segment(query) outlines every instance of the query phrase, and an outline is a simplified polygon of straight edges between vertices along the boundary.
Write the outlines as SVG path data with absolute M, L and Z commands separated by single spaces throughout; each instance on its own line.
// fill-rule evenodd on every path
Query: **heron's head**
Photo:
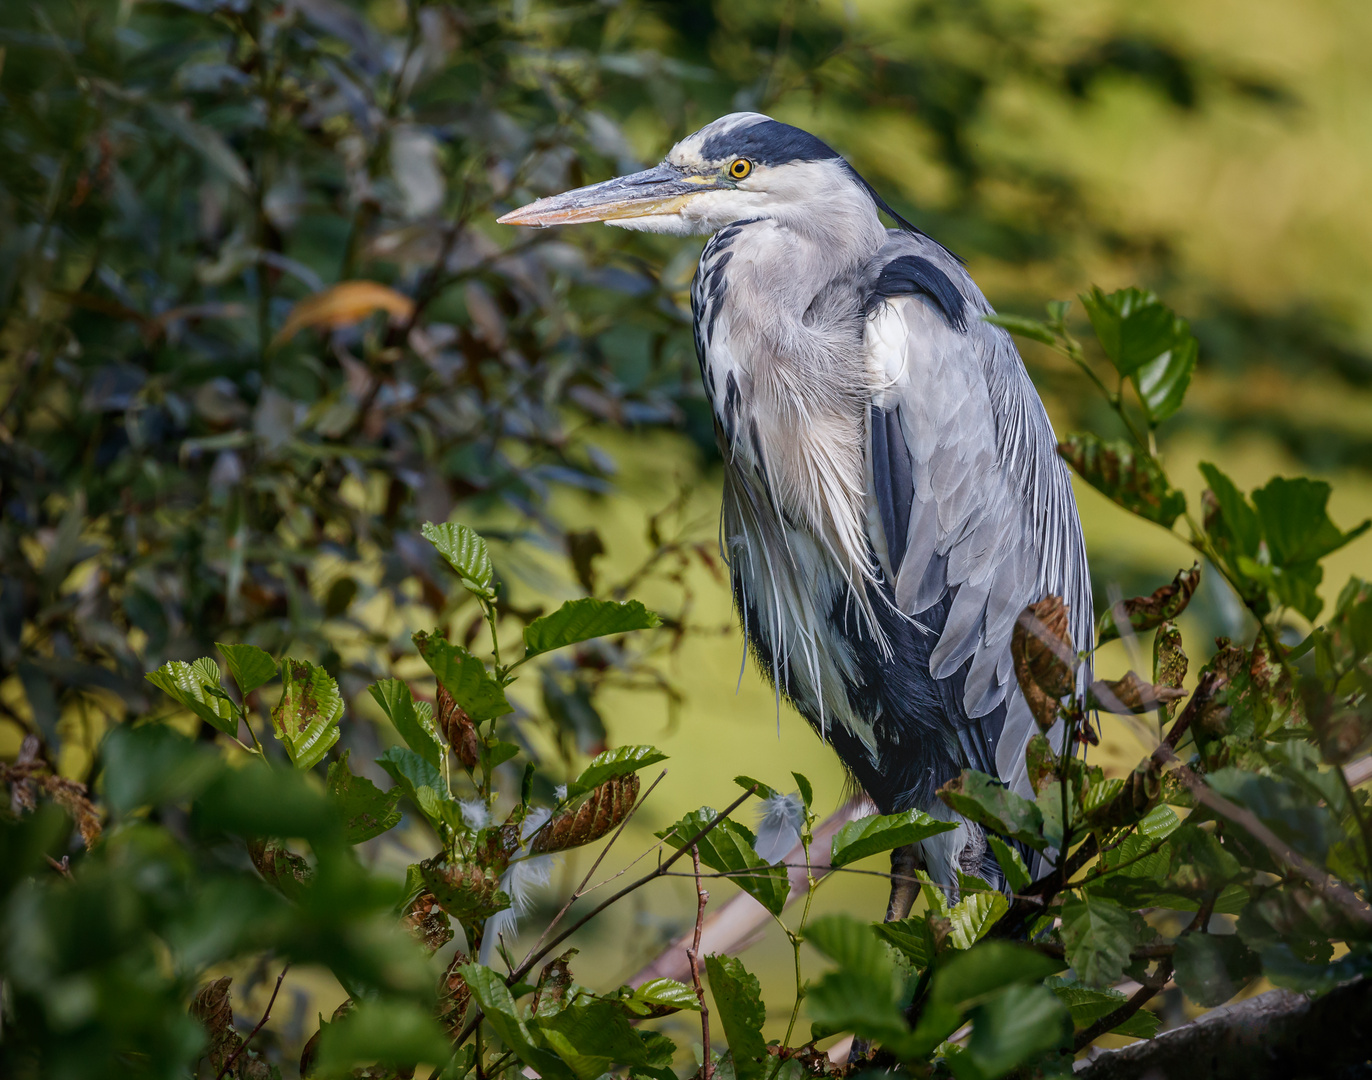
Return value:
M 861 214 L 875 224 L 878 199 L 864 180 L 837 153 L 814 135 L 756 113 L 733 113 L 715 121 L 676 144 L 662 163 L 649 169 L 533 202 L 498 219 L 503 224 L 542 226 L 600 221 L 624 228 L 681 235 L 711 233 L 736 220 L 776 217 L 797 222 Z

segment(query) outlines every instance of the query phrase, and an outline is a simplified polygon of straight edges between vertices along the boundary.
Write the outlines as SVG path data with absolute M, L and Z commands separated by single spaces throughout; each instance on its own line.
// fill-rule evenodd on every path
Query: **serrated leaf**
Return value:
M 1063 982 L 1056 978 L 1048 980 L 1049 989 L 1068 1007 L 1075 1028 L 1084 1029 L 1103 1017 L 1115 1011 L 1128 1000 L 1125 995 L 1112 989 L 1094 989 Z M 1160 1027 L 1160 1021 L 1156 1014 L 1141 1009 L 1116 1027 L 1110 1033 L 1140 1038 L 1151 1038 Z
M 1237 554 L 1256 556 L 1261 540 L 1261 526 L 1256 512 L 1229 477 L 1212 464 L 1203 461 L 1199 467 L 1218 505 L 1219 517 L 1215 522 L 1207 522 L 1207 529 L 1229 543 Z
M 338 723 L 343 713 L 343 701 L 336 683 L 325 670 L 307 661 L 298 661 L 286 656 L 281 665 L 283 687 L 281 697 L 271 714 L 273 730 L 297 769 L 309 769 L 321 760 L 339 737 Z
M 958 823 L 938 820 L 920 810 L 912 809 L 897 814 L 868 816 L 845 824 L 834 836 L 831 847 L 831 866 L 840 867 L 868 856 L 921 841 L 935 835 L 956 829 Z
M 1121 441 L 1108 442 L 1090 433 L 1073 433 L 1057 446 L 1059 453 L 1085 481 L 1122 507 L 1146 519 L 1170 528 L 1186 509 L 1186 500 L 1183 493 L 1174 489 L 1155 461 Z
M 457 523 L 426 523 L 421 530 L 422 536 L 432 544 L 458 574 L 469 591 L 488 599 L 495 597 L 491 588 L 493 570 L 486 543 L 483 538 L 468 526 Z
M 216 646 L 224 656 L 228 669 L 244 698 L 276 676 L 278 669 L 276 662 L 266 651 L 248 644 L 227 644 L 216 642 Z
M 595 638 L 635 630 L 656 628 L 662 624 L 660 618 L 638 601 L 616 602 L 586 597 L 566 602 L 557 611 L 534 620 L 524 629 L 525 659 L 568 645 Z
M 709 985 L 728 1046 L 732 1052 L 735 1074 L 741 1080 L 756 1080 L 765 1074 L 769 1057 L 762 1030 L 766 1020 L 766 1010 L 762 1000 L 758 981 L 737 958 L 717 955 L 706 956 Z
M 629 745 L 608 750 L 596 756 L 568 788 L 566 798 L 572 799 L 588 792 L 610 779 L 628 774 L 666 759 L 667 755 L 651 745 Z
M 660 977 L 648 981 L 636 988 L 624 987 L 615 1000 L 636 1016 L 654 1018 L 684 1010 L 699 1011 L 700 1004 L 693 988 L 674 979 Z
M 504 982 L 497 973 L 480 964 L 467 964 L 460 967 L 458 971 L 484 1015 L 486 1021 L 504 1044 L 521 1062 L 542 1076 L 556 1080 L 577 1080 L 573 1072 L 558 1055 L 542 1049 L 534 1044 L 531 1034 Z
M 979 1077 L 988 1080 L 1003 1076 L 1031 1058 L 1061 1045 L 1071 1031 L 1070 1013 L 1050 990 L 1040 985 L 1013 985 L 993 995 L 984 1003 L 973 1008 L 969 1016 L 972 1026 L 966 1052 Z
M 1152 293 L 1132 287 L 1107 294 L 1097 287 L 1080 296 L 1103 350 L 1121 375 L 1130 376 L 1190 337 L 1189 327 Z
M 1061 931 L 1067 959 L 1083 984 L 1094 987 L 1107 986 L 1118 981 L 1129 962 L 1129 954 L 1136 941 L 1136 927 L 1131 912 L 1106 899 L 1088 894 L 1083 898 L 1071 897 L 1063 904 Z
M 807 810 L 811 808 L 813 801 L 813 789 L 811 783 L 805 775 L 793 771 L 792 774 L 797 784 L 798 791 Z M 1369 611 L 1372 612 L 1372 602 L 1367 605 Z
M 1048 844 L 1043 834 L 1044 818 L 1039 806 L 1012 792 L 998 780 L 973 770 L 967 770 L 938 790 L 937 795 L 948 806 L 965 817 L 989 828 L 1005 837 L 1021 841 L 1041 852 Z
M 1176 983 L 1192 1001 L 1206 1008 L 1223 1005 L 1262 973 L 1262 962 L 1236 934 L 1218 935 L 1194 932 L 1182 935 L 1177 941 L 1173 959 Z
M 814 1021 L 813 1035 L 850 1031 L 860 1036 L 880 1041 L 888 1050 L 899 1055 L 905 1050 L 910 1034 L 901 1006 L 902 979 L 888 948 L 874 935 L 872 925 L 845 915 L 836 914 L 817 918 L 805 929 L 805 941 L 840 965 L 807 988 L 804 1006 Z
M 1031 882 L 1031 876 L 1026 864 L 1019 851 L 994 833 L 985 833 L 989 845 L 1012 893 L 1021 893 Z
M 966 950 L 976 944 L 1009 909 L 1009 899 L 998 891 L 978 891 L 965 894 L 950 910 L 949 917 L 951 926 L 949 940 L 955 949 Z
M 399 786 L 383 792 L 368 779 L 351 773 L 348 764 L 350 751 L 344 751 L 338 760 L 330 764 L 327 772 L 326 787 L 331 798 L 339 808 L 344 819 L 345 835 L 349 843 L 357 844 L 382 834 L 399 823 L 401 816 L 397 806 L 402 791 Z
M 1154 427 L 1177 412 L 1182 404 L 1197 362 L 1199 346 L 1183 320 L 1177 320 L 1184 332 L 1176 337 L 1170 349 L 1137 369 L 1131 377 L 1150 427 Z
M 741 775 L 734 777 L 734 784 L 746 790 L 755 789 L 754 793 L 758 799 L 780 798 L 781 793 L 767 784 L 748 776 Z
M 446 797 L 443 779 L 439 771 L 411 750 L 398 746 L 391 746 L 376 761 L 395 781 L 401 791 L 435 827 L 445 824 L 457 827 L 461 821 L 460 811 L 454 802 Z
M 377 682 L 368 688 L 370 693 L 409 747 L 437 769 L 441 767 L 443 749 L 433 722 L 431 711 L 423 714 L 418 710 L 408 685 L 399 679 L 388 679 Z
M 436 630 L 433 634 L 418 632 L 413 635 L 413 641 L 437 680 L 473 720 L 479 723 L 513 711 L 500 685 L 487 671 L 483 663 L 462 646 L 450 643 Z
M 926 916 L 923 915 L 890 922 L 871 924 L 876 934 L 896 948 L 917 968 L 922 970 L 932 963 L 937 952 L 937 943 Z
M 1020 316 L 997 313 L 983 316 L 984 321 L 1003 328 L 1013 334 L 1031 339 L 1050 346 L 1056 344 L 1057 338 L 1052 329 L 1046 324 L 1038 320 Z
M 783 910 L 791 886 L 786 868 L 765 863 L 755 850 L 755 836 L 751 831 L 730 819 L 722 821 L 697 842 L 701 862 L 717 872 L 729 874 L 732 881 L 774 914 L 778 914 Z M 693 837 L 717 818 L 717 812 L 708 806 L 684 817 L 673 826 L 655 834 L 677 849 L 687 846 Z
M 175 701 L 218 730 L 232 736 L 237 734 L 238 721 L 230 703 L 206 687 L 222 691 L 218 666 L 207 657 L 193 662 L 169 661 L 153 672 L 147 673 L 145 678 L 164 692 Z
M 601 1000 L 580 1000 L 550 1015 L 541 1016 L 532 1022 L 545 1044 L 553 1049 L 579 1080 L 594 1080 L 608 1072 L 611 1064 L 648 1065 L 648 1047 L 631 1026 L 629 1020 L 615 1004 Z

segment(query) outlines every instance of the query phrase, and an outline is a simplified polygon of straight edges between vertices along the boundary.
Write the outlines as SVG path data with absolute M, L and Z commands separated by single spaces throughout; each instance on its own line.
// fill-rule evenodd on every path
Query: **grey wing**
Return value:
M 879 387 L 869 419 L 869 530 L 900 609 L 939 634 L 929 662 L 972 767 L 995 775 L 1025 793 L 1024 748 L 1035 726 L 1013 676 L 1010 642 L 1016 618 L 1026 605 L 1053 593 L 1067 602 L 1075 648 L 1090 648 L 1093 623 L 1090 582 L 1080 524 L 1066 466 L 1059 457 L 1049 419 L 1008 333 L 980 319 L 991 309 L 964 269 L 947 251 L 923 236 L 894 232 L 866 278 L 866 353 Z M 1084 667 L 1080 687 L 1091 677 Z

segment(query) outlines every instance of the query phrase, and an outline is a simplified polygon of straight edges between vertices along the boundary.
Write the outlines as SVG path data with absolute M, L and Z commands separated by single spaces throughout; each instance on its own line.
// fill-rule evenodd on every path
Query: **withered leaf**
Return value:
M 420 894 L 411 904 L 402 921 L 406 929 L 418 940 L 428 953 L 432 954 L 453 938 L 454 934 L 447 915 L 443 912 L 435 896 L 427 891 Z
M 248 841 L 248 851 L 252 862 L 263 878 L 288 897 L 295 897 L 302 886 L 308 883 L 313 875 L 313 870 L 305 858 L 292 852 L 277 839 L 267 838 Z
M 610 779 L 594 789 L 586 800 L 577 808 L 558 815 L 545 824 L 533 840 L 532 851 L 540 853 L 556 852 L 590 843 L 602 837 L 624 820 L 637 798 L 640 785 L 639 775 L 633 773 Z
M 1026 608 L 1017 619 L 1012 638 L 1012 654 L 1016 677 L 1030 709 L 1041 729 L 1048 730 L 1057 719 L 1060 700 L 1074 688 L 1076 662 L 1068 624 L 1069 610 L 1060 597 L 1048 596 Z
M 419 864 L 423 881 L 444 911 L 456 918 L 466 926 L 480 924 L 492 915 L 510 906 L 510 897 L 500 889 L 499 874 L 492 869 L 468 862 L 460 862 L 444 865 L 434 858 Z
M 1165 621 L 1158 625 L 1154 640 L 1154 683 L 1159 686 L 1181 688 L 1188 669 L 1188 658 L 1182 647 L 1181 633 L 1172 621 Z
M 469 958 L 460 948 L 454 955 L 440 980 L 439 989 L 439 998 L 436 1013 L 439 1020 L 450 1037 L 456 1038 L 463 1024 L 471 998 L 471 992 L 460 972 L 460 968 L 470 962 Z
M 458 759 L 469 772 L 479 763 L 479 740 L 475 725 L 468 714 L 454 699 L 449 691 L 440 683 L 437 690 L 437 718 L 439 727 Z
M 1149 712 L 1186 696 L 1186 692 L 1178 688 L 1153 685 L 1143 680 L 1132 670 L 1119 680 L 1096 680 L 1091 687 L 1091 707 L 1117 714 L 1136 714 Z
M 1116 623 L 1118 608 L 1122 607 L 1125 616 L 1134 633 L 1141 633 L 1153 629 L 1165 621 L 1176 619 L 1187 607 L 1200 582 L 1200 565 L 1197 561 L 1189 570 L 1179 571 L 1171 584 L 1160 587 L 1148 596 L 1130 598 L 1107 610 L 1101 617 L 1097 635 L 1097 644 L 1103 644 L 1120 636 L 1120 628 Z

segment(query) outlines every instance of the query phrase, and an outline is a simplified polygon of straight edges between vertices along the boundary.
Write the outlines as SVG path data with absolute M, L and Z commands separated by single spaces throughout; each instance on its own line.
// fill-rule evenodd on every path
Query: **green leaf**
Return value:
M 792 772 L 804 805 L 807 810 L 811 808 L 813 801 L 813 789 L 811 783 L 805 775 L 797 772 Z M 1372 623 L 1372 602 L 1365 605 L 1370 614 L 1367 622 Z
M 1199 467 L 1217 503 L 1219 510 L 1219 520 L 1206 524 L 1209 530 L 1230 543 L 1236 553 L 1253 557 L 1257 555 L 1261 537 L 1261 526 L 1256 512 L 1233 482 L 1213 464 L 1202 462 Z
M 918 842 L 938 834 L 956 829 L 957 823 L 938 820 L 920 810 L 912 809 L 897 814 L 870 816 L 846 823 L 834 836 L 831 848 L 831 866 L 840 867 L 871 855 Z
M 756 1080 L 764 1075 L 769 1058 L 762 1032 L 766 1019 L 766 1010 L 762 1000 L 758 981 L 737 958 L 715 955 L 706 956 L 709 985 L 733 1060 L 736 1076 L 743 1080 Z
M 442 776 L 437 769 L 412 751 L 399 746 L 391 746 L 376 761 L 396 782 L 400 789 L 434 826 L 445 825 L 456 827 L 461 825 L 460 812 L 455 803 L 446 797 L 446 788 Z
M 880 1041 L 888 1050 L 899 1055 L 909 1049 L 910 1033 L 902 1009 L 902 979 L 888 948 L 874 935 L 872 925 L 837 913 L 815 919 L 805 930 L 805 941 L 838 963 L 839 967 L 808 986 L 804 1005 L 814 1021 L 813 1033 L 817 1035 L 851 1031 L 860 1036 Z
M 1150 427 L 1154 427 L 1174 414 L 1180 408 L 1197 362 L 1199 345 L 1187 328 L 1185 336 L 1175 341 L 1170 349 L 1140 367 L 1131 377 Z
M 443 1065 L 453 1051 L 438 1024 L 419 1003 L 380 999 L 360 1002 L 356 1009 L 322 1028 L 313 1075 L 352 1075 L 353 1066 L 382 1060 L 390 1064 L 407 1066 L 422 1063 Z
M 1112 989 L 1093 989 L 1069 983 L 1055 977 L 1048 980 L 1048 986 L 1069 1010 L 1075 1028 L 1083 1029 L 1116 1010 L 1128 1000 L 1125 995 Z M 1160 1021 L 1156 1014 L 1141 1009 L 1116 1027 L 1110 1033 L 1140 1038 L 1151 1038 L 1160 1027 Z
M 222 691 L 219 667 L 207 657 L 192 662 L 170 661 L 145 676 L 148 681 L 162 690 L 175 701 L 221 732 L 233 736 L 237 733 L 238 719 L 231 703 L 212 691 Z
M 598 637 L 660 626 L 661 621 L 657 614 L 645 608 L 641 602 L 634 600 L 623 602 L 607 601 L 587 597 L 566 602 L 555 612 L 534 620 L 524 629 L 525 659 L 568 645 Z
M 1000 891 L 981 891 L 967 892 L 964 885 L 964 894 L 958 903 L 952 907 L 949 915 L 951 926 L 949 941 L 956 949 L 967 950 L 983 937 L 998 920 L 1009 910 L 1009 899 Z
M 426 523 L 420 532 L 444 557 L 457 573 L 469 591 L 487 600 L 495 599 L 492 588 L 493 570 L 486 543 L 483 538 L 468 526 L 455 523 L 434 524 Z
M 1186 500 L 1183 493 L 1174 489 L 1155 460 L 1120 441 L 1108 442 L 1091 433 L 1072 433 L 1058 447 L 1059 453 L 1087 483 L 1130 512 L 1168 528 L 1186 511 Z
M 636 1065 L 648 1065 L 648 1048 L 635 1031 L 629 1020 L 615 1004 L 604 1000 L 583 1000 L 574 1003 L 551 1015 L 539 1017 L 534 1023 L 545 1044 L 553 1049 L 579 1080 L 594 1080 L 607 1072 L 613 1063 Z
M 991 314 L 983 316 L 984 321 L 1000 327 L 1016 335 L 1029 338 L 1049 346 L 1055 345 L 1057 341 L 1056 335 L 1048 325 L 1038 320 L 1015 315 L 1001 314 Z
M 483 663 L 460 645 L 454 645 L 443 638 L 439 631 L 429 634 L 419 631 L 413 635 L 413 640 L 426 663 L 433 672 L 437 680 L 466 712 L 473 721 L 483 722 L 513 711 L 500 685 L 487 671 Z
M 506 1047 L 523 1063 L 544 1077 L 560 1080 L 579 1080 L 559 1056 L 536 1046 L 508 988 L 497 973 L 479 964 L 461 965 L 458 970 L 491 1027 Z
M 732 881 L 774 914 L 780 914 L 791 889 L 786 868 L 765 863 L 755 851 L 755 836 L 750 830 L 726 818 L 699 840 L 697 845 L 701 862 L 717 872 L 730 874 Z M 669 829 L 655 833 L 676 849 L 686 847 L 693 837 L 717 818 L 717 812 L 708 806 L 684 817 Z
M 917 968 L 922 970 L 932 963 L 937 952 L 937 945 L 926 916 L 922 915 L 895 921 L 871 924 L 876 934 L 896 948 Z
M 1061 932 L 1066 951 L 1066 958 L 1081 981 L 1088 986 L 1106 986 L 1118 981 L 1129 962 L 1129 954 L 1138 937 L 1132 913 L 1109 900 L 1088 894 L 1083 898 L 1071 897 L 1063 904 Z
M 216 642 L 216 646 L 224 657 L 229 670 L 244 698 L 276 676 L 278 667 L 274 659 L 264 650 L 248 644 L 227 644 Z
M 326 786 L 331 798 L 341 810 L 345 825 L 345 835 L 349 843 L 358 844 L 386 832 L 400 822 L 401 815 L 396 806 L 403 791 L 399 786 L 383 792 L 368 779 L 352 774 L 348 766 L 349 751 L 345 750 L 339 759 L 331 763 L 328 768 Z
M 1200 932 L 1184 933 L 1177 941 L 1173 959 L 1176 983 L 1193 1002 L 1207 1008 L 1224 1004 L 1262 973 L 1262 962 L 1236 934 L 1217 935 Z
M 693 988 L 671 978 L 659 977 L 648 981 L 636 988 L 622 987 L 619 994 L 614 1000 L 634 1015 L 641 1017 L 659 1017 L 683 1010 L 699 1011 L 700 1004 Z
M 953 810 L 1009 839 L 1019 840 L 1040 851 L 1048 845 L 1043 835 L 1043 814 L 1037 805 L 1012 792 L 998 780 L 973 770 L 966 770 L 958 777 L 944 785 L 937 793 L 940 799 Z
M 629 745 L 608 750 L 596 756 L 568 788 L 566 798 L 573 799 L 592 790 L 608 780 L 629 774 L 666 759 L 667 755 L 650 745 Z
M 298 661 L 286 656 L 281 663 L 283 686 L 282 695 L 271 715 L 273 730 L 297 769 L 309 769 L 321 760 L 339 737 L 338 723 L 342 716 L 344 705 L 336 683 L 325 670 L 307 661 Z
M 1275 566 L 1284 567 L 1315 562 L 1352 541 L 1372 527 L 1372 521 L 1365 521 L 1347 533 L 1339 529 L 1328 516 L 1327 505 L 1331 490 L 1327 483 L 1303 478 L 1292 479 L 1277 477 L 1253 492 L 1252 498 L 1272 562 Z
M 1189 327 L 1152 293 L 1132 287 L 1109 294 L 1094 286 L 1091 291 L 1080 296 L 1102 348 L 1121 375 L 1129 376 L 1189 338 Z
M 1046 987 L 1039 985 L 1012 985 L 971 1010 L 972 1030 L 966 1045 L 967 1056 L 976 1069 L 979 1080 L 993 1080 L 1005 1075 L 1030 1058 L 1062 1045 L 1071 1033 L 1070 1015 L 1065 1005 Z M 957 1074 L 957 1065 L 950 1061 Z
M 1031 883 L 1031 876 L 1023 858 L 1018 850 L 993 833 L 986 833 L 986 838 L 991 849 L 1012 893 L 1019 893 Z
M 511 907 L 510 896 L 500 889 L 499 873 L 493 868 L 480 866 L 475 863 L 457 861 L 445 865 L 429 860 L 419 864 L 422 880 L 444 911 L 458 920 L 465 926 L 479 926 L 492 916 Z
M 443 749 L 431 714 L 425 715 L 418 711 L 408 685 L 399 679 L 386 679 L 370 686 L 369 691 L 374 700 L 378 703 L 408 746 L 436 768 L 441 768 Z
M 744 775 L 734 777 L 734 783 L 745 790 L 756 789 L 754 793 L 758 799 L 764 799 L 781 797 L 781 792 L 758 780 Z

